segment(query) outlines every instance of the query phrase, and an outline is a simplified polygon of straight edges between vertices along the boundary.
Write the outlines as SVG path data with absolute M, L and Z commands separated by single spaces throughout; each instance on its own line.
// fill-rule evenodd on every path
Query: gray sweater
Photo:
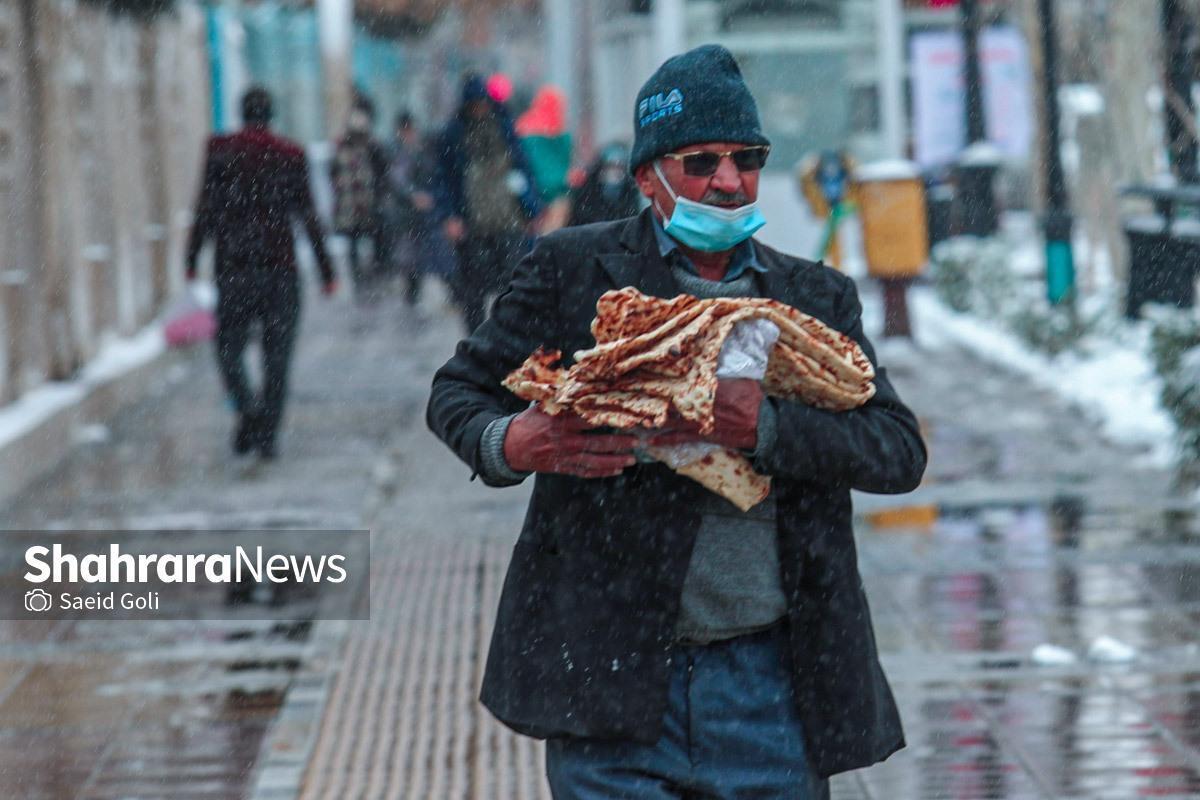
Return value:
M 775 623 L 786 614 L 786 600 L 781 583 L 777 542 L 775 499 L 773 493 L 746 513 L 716 494 L 708 494 L 701 510 L 701 521 L 684 583 L 676 634 L 681 641 L 707 643 L 759 631 Z M 707 281 L 677 265 L 671 270 L 681 291 L 700 298 L 759 296 L 753 272 L 747 272 L 731 282 Z M 493 421 L 485 430 L 480 447 L 482 470 L 494 482 L 519 482 L 528 475 L 511 469 L 503 457 L 503 441 L 512 416 Z M 776 433 L 773 407 L 765 401 L 759 411 L 757 453 L 773 447 Z

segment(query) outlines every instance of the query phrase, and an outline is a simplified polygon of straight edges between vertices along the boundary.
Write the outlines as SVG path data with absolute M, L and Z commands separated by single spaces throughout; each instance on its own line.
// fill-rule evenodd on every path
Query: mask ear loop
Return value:
M 656 159 L 653 163 L 653 169 L 661 184 L 667 191 L 674 203 L 678 201 L 678 196 L 663 175 L 660 169 L 660 159 Z M 657 199 L 654 199 L 654 205 L 663 219 L 665 224 L 668 218 Z

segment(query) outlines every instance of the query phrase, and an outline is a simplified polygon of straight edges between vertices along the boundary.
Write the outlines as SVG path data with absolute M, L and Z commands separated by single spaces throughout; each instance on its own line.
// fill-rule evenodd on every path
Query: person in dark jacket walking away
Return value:
M 715 394 L 715 429 L 707 436 L 677 425 L 654 435 L 656 445 L 702 440 L 741 451 L 773 482 L 768 498 L 746 512 L 663 465 L 637 460 L 634 435 L 593 429 L 571 413 L 550 416 L 503 389 L 501 380 L 539 346 L 569 354 L 595 344 L 589 327 L 603 292 L 632 285 L 649 296 L 771 297 L 814 317 L 856 341 L 874 364 L 854 281 L 823 265 L 780 253 L 750 238 L 764 221 L 756 203 L 760 170 L 769 152 L 753 99 L 730 52 L 709 44 L 667 60 L 636 97 L 631 167 L 651 207 L 632 219 L 561 230 L 540 239 L 495 305 L 493 317 L 458 345 L 455 355 L 436 373 L 426 415 L 430 426 L 489 486 L 510 486 L 536 475 L 530 506 L 504 582 L 480 699 L 499 719 L 520 733 L 546 738 L 546 775 L 557 800 L 762 797 L 775 800 L 828 797 L 828 776 L 882 760 L 905 745 L 898 712 L 879 663 L 853 540 L 850 491 L 901 493 L 918 486 L 927 458 L 916 420 L 876 363 L 875 396 L 856 410 L 838 413 L 764 395 L 758 381 L 721 379 Z
M 215 241 L 215 278 L 218 291 L 216 344 L 219 369 L 238 417 L 232 448 L 238 455 L 257 449 L 265 460 L 276 456 L 276 441 L 285 405 L 289 369 L 299 318 L 301 303 L 292 221 L 302 222 L 315 255 L 325 295 L 333 294 L 337 286 L 310 190 L 307 160 L 300 146 L 269 131 L 273 103 L 267 90 L 255 87 L 245 93 L 242 103 L 244 129 L 234 134 L 213 136 L 208 143 L 203 182 L 197 205 L 186 258 L 187 280 L 196 279 L 198 255 L 207 240 Z M 261 394 L 253 391 L 247 379 L 243 356 L 254 324 L 260 324 L 264 374 Z
M 384 215 L 386 250 L 396 265 L 406 275 L 407 283 L 405 298 L 410 306 L 416 305 L 420 298 L 422 275 L 426 268 L 428 244 L 425 240 L 431 235 L 432 219 L 435 202 L 432 192 L 433 177 L 431 160 L 419 131 L 410 113 L 402 112 L 396 119 L 395 138 L 388 151 L 388 165 Z
M 569 225 L 582 225 L 597 222 L 617 220 L 635 215 L 640 207 L 638 186 L 628 172 L 628 149 L 619 143 L 606 146 L 589 170 L 583 183 L 571 192 Z
M 447 239 L 455 245 L 459 262 L 451 285 L 456 302 L 462 310 L 468 333 L 485 320 L 487 297 L 503 288 L 525 247 L 527 228 L 539 211 L 536 188 L 511 120 L 504 107 L 489 97 L 483 78 L 473 74 L 464 79 L 461 107 L 440 136 L 436 154 L 438 170 L 437 181 L 438 213 Z
M 386 186 L 388 162 L 384 149 L 373 139 L 374 106 L 367 99 L 359 98 L 347 119 L 346 131 L 336 147 L 330 169 L 334 193 L 334 226 L 336 232 L 346 237 L 348 241 L 350 270 L 354 284 L 355 297 L 362 301 L 368 297 L 371 280 L 379 278 L 380 266 L 388 261 L 381 233 L 381 209 Z M 367 258 L 367 243 L 371 244 L 373 264 Z

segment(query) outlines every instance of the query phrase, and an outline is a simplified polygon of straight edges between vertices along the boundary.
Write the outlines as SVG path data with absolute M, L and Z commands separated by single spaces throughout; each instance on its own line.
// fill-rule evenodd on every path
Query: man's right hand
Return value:
M 454 216 L 446 219 L 443 226 L 444 233 L 447 239 L 453 244 L 461 240 L 465 233 L 465 227 L 461 218 Z
M 595 428 L 569 411 L 553 417 L 536 408 L 530 408 L 518 415 L 509 425 L 504 442 L 504 456 L 510 467 L 515 471 L 555 473 L 585 478 L 615 477 L 637 461 L 631 452 L 638 442 L 635 436 L 624 434 L 599 434 L 586 432 Z

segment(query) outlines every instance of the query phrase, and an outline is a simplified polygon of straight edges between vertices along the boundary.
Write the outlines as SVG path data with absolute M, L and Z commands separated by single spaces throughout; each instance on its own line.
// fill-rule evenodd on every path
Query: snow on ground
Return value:
M 1131 325 L 1123 339 L 1094 337 L 1077 352 L 1066 352 L 1054 357 L 1033 351 L 1014 335 L 992 323 L 967 314 L 956 313 L 942 304 L 929 287 L 915 287 L 908 296 L 918 345 L 933 349 L 954 345 L 965 347 L 984 359 L 1028 377 L 1037 386 L 1052 391 L 1096 419 L 1107 436 L 1114 441 L 1146 449 L 1147 466 L 1168 467 L 1175 452 L 1173 422 L 1158 400 L 1162 386 L 1148 354 L 1148 329 L 1143 325 Z

